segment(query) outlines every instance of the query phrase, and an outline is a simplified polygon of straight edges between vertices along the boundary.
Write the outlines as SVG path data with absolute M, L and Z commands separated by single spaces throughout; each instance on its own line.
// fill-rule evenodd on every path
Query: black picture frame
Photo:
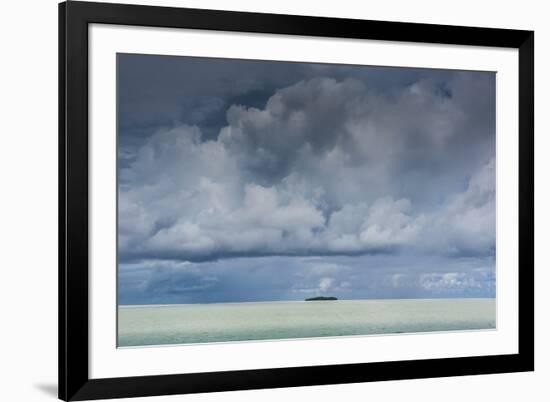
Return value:
M 359 20 L 192 9 L 70 1 L 59 4 L 59 398 L 65 400 L 81 400 L 161 395 L 344 383 L 528 371 L 534 370 L 534 31 Z M 89 379 L 88 320 L 88 263 L 89 259 L 88 222 L 88 27 L 91 23 L 212 30 L 363 39 L 514 48 L 519 50 L 519 262 L 519 342 L 517 354 L 318 366 L 96 379 Z

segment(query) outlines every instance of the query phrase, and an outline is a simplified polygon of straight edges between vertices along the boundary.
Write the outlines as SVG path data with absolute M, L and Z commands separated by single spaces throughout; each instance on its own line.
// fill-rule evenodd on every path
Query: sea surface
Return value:
M 383 334 L 490 329 L 496 328 L 496 312 L 494 299 L 406 299 L 400 300 L 357 300 L 269 302 L 170 305 L 118 306 L 118 347 L 154 345 L 240 341 Z

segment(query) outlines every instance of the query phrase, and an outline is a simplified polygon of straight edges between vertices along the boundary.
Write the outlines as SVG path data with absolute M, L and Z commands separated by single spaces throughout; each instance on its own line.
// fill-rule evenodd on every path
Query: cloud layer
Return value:
M 417 83 L 390 97 L 371 92 L 359 81 L 324 78 L 300 82 L 277 91 L 262 110 L 233 104 L 227 111 L 228 125 L 222 128 L 216 140 L 203 140 L 199 127 L 184 125 L 158 131 L 142 146 L 130 167 L 121 171 L 121 188 L 119 194 L 119 221 L 121 256 L 126 257 L 152 255 L 193 261 L 229 256 L 260 255 L 310 255 L 387 252 L 404 247 L 430 249 L 434 252 L 488 254 L 493 251 L 495 236 L 494 159 L 491 155 L 491 140 L 465 131 L 470 125 L 463 105 L 428 81 Z M 456 145 L 466 141 L 488 148 L 477 157 L 463 153 Z M 465 160 L 477 159 L 474 167 L 463 165 Z M 411 187 L 409 182 L 415 174 L 417 186 Z M 464 188 L 465 169 L 470 171 Z

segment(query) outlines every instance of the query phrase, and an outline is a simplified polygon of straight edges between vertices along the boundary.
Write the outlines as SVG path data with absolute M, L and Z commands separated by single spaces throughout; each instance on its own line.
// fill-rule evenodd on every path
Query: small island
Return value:
M 331 297 L 317 296 L 319 297 L 314 297 L 305 299 L 305 301 L 330 301 L 339 300 L 335 297 Z

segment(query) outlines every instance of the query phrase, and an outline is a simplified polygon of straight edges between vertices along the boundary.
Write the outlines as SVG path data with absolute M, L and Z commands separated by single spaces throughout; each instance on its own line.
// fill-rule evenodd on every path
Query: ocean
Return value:
M 118 306 L 118 347 L 177 344 L 244 341 L 363 335 L 492 329 L 496 328 L 496 314 L 495 299 L 402 299 L 398 300 L 361 300 L 262 302 L 166 305 Z

